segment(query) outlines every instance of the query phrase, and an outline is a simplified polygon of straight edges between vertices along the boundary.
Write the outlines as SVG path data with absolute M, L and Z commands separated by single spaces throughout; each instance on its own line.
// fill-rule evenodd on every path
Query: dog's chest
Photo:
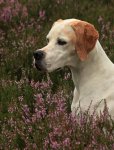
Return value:
M 103 110 L 104 104 L 103 100 L 107 100 L 107 103 L 109 103 L 113 100 L 114 102 L 114 80 L 108 80 L 104 82 L 97 82 L 97 84 L 94 84 L 92 83 L 91 87 L 89 83 L 86 87 L 86 85 L 82 85 L 84 86 L 80 88 L 80 94 L 77 100 L 76 97 L 77 97 L 74 93 L 74 96 L 73 101 L 75 102 L 75 106 L 76 108 L 80 106 L 79 105 L 81 106 L 82 110 L 87 110 L 89 106 L 90 108 L 90 105 L 92 109 L 99 104 L 99 108 L 101 109 L 102 108 Z

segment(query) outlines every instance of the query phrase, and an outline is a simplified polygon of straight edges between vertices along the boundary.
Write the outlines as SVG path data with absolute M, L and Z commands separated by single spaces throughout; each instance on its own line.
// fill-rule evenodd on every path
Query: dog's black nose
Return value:
M 38 60 L 41 60 L 44 56 L 44 52 L 40 50 L 36 50 L 38 51 L 34 51 L 33 54 L 34 58 Z

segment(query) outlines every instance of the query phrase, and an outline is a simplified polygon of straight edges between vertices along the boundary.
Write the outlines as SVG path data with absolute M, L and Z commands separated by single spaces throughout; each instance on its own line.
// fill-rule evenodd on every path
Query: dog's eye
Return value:
M 68 43 L 67 42 L 63 40 L 59 39 L 58 39 L 57 43 L 60 45 L 64 45 Z

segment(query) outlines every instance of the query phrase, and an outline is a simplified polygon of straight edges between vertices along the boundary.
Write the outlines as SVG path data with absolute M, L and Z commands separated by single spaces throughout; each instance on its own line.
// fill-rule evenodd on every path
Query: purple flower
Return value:
M 70 140 L 71 139 L 67 138 L 63 141 L 63 145 L 65 146 L 69 146 L 70 144 Z
M 28 16 L 28 12 L 27 7 L 24 6 L 22 10 L 22 15 L 23 13 L 22 17 L 27 17 Z
M 15 3 L 17 1 L 15 0 L 9 0 L 10 3 Z
M 0 4 L 4 3 L 4 0 L 0 0 Z
M 30 113 L 28 105 L 24 105 L 23 104 L 22 109 L 26 116 L 29 116 Z
M 5 22 L 10 21 L 11 21 L 12 17 L 11 7 L 9 6 L 4 8 L 3 8 L 2 12 L 0 16 L 1 20 Z
M 58 141 L 52 141 L 50 147 L 51 145 L 51 148 L 55 149 L 53 150 L 58 150 L 60 148 L 60 144 L 58 143 L 56 142 Z
M 45 18 L 45 10 L 40 10 L 39 13 L 39 18 L 42 20 L 46 19 Z

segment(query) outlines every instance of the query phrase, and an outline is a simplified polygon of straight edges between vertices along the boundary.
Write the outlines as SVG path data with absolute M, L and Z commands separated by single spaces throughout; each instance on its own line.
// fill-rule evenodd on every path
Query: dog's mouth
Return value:
M 36 66 L 37 70 L 41 71 L 42 69 L 42 68 L 39 64 L 35 63 L 35 68 Z
M 61 67 L 54 69 L 50 69 L 51 65 L 52 64 L 46 64 L 44 60 L 38 60 L 34 59 L 34 65 L 38 71 L 45 72 L 50 72 L 55 71 L 53 70 L 59 71 L 63 69 L 63 66 L 61 69 Z
M 46 72 L 47 70 L 43 61 L 39 61 L 35 60 L 35 67 L 36 67 L 38 71 L 42 71 Z

